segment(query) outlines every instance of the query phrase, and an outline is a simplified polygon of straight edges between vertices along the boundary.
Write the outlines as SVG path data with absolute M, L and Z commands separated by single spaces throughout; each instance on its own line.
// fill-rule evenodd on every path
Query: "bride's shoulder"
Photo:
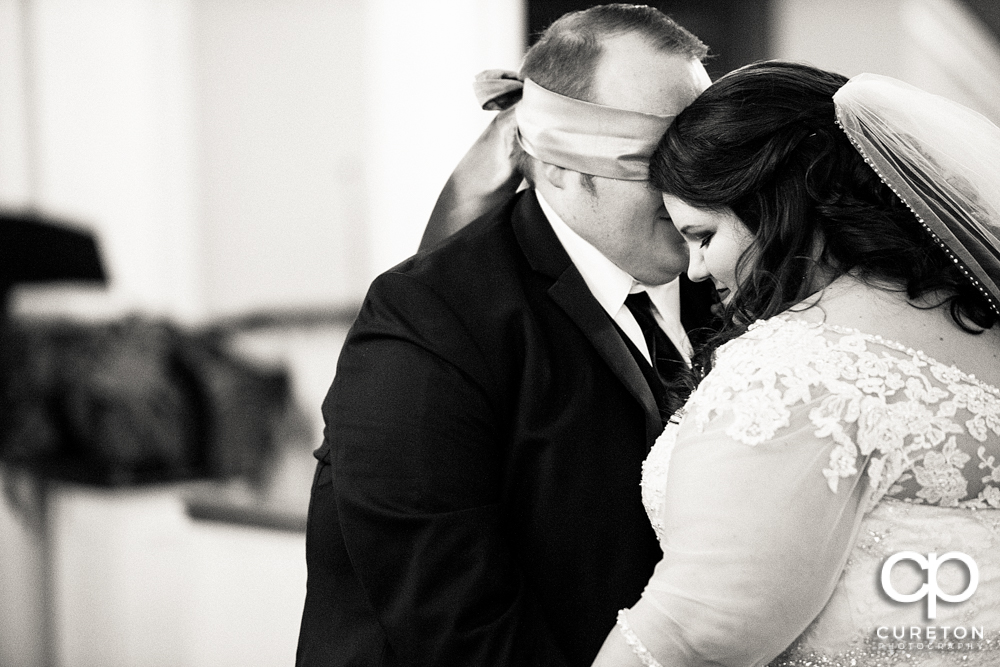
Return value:
M 728 342 L 717 350 L 711 370 L 698 386 L 688 403 L 684 422 L 699 433 L 718 417 L 729 415 L 729 419 L 719 423 L 729 437 L 752 447 L 767 441 L 790 423 L 793 412 L 798 413 L 834 389 L 843 375 L 850 375 L 853 361 L 846 351 L 830 340 L 829 332 L 822 324 L 780 315 L 753 324 L 743 335 Z
M 801 380 L 816 381 L 818 374 L 827 374 L 844 366 L 843 354 L 848 347 L 840 345 L 840 337 L 821 322 L 812 322 L 782 314 L 771 318 L 753 323 L 746 332 L 722 345 L 715 353 L 711 370 L 699 387 L 701 396 L 717 400 L 734 392 L 738 393 L 762 388 L 768 393 L 777 387 L 786 387 Z
M 770 361 L 787 361 L 790 354 L 794 354 L 799 362 L 803 361 L 802 355 L 816 354 L 826 347 L 832 331 L 821 322 L 794 317 L 786 313 L 763 320 L 759 320 L 750 325 L 746 332 L 722 345 L 716 353 L 716 366 L 738 360 L 758 364 L 765 364 Z
M 924 358 L 931 366 L 956 367 L 995 387 L 1000 387 L 1000 326 L 976 333 L 960 327 L 953 317 L 946 295 L 936 294 L 928 295 L 914 302 L 902 289 L 870 284 L 846 275 L 835 281 L 813 299 L 788 310 L 782 317 L 815 323 L 821 326 L 828 340 L 841 341 L 884 355 Z

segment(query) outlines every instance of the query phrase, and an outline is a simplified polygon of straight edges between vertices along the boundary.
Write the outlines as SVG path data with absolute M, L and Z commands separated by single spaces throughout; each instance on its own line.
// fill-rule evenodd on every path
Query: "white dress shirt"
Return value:
M 557 237 L 581 275 L 594 297 L 649 361 L 650 355 L 639 324 L 625 304 L 626 297 L 631 293 L 646 291 L 654 307 L 653 314 L 657 323 L 689 364 L 693 349 L 680 320 L 679 279 L 657 286 L 648 286 L 640 283 L 606 257 L 596 248 L 569 227 L 536 189 L 535 193 L 541 208 Z

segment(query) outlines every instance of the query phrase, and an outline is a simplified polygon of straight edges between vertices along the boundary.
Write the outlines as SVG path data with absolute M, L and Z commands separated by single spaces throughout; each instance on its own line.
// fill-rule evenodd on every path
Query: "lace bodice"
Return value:
M 779 630 L 770 625 L 776 644 L 793 645 L 775 664 L 908 664 L 901 654 L 868 652 L 876 628 L 904 617 L 876 586 L 881 563 L 898 547 L 926 554 L 936 550 L 963 550 L 992 568 L 975 597 L 980 606 L 964 605 L 965 621 L 991 620 L 988 636 L 1000 634 L 1000 557 L 995 554 L 1000 528 L 1000 392 L 962 370 L 940 364 L 920 352 L 873 335 L 784 315 L 754 324 L 747 333 L 719 348 L 713 370 L 659 439 L 644 464 L 641 497 L 666 554 L 645 595 L 677 622 L 671 604 L 696 611 L 713 604 L 683 600 L 703 593 L 685 589 L 680 575 L 686 562 L 718 560 L 718 567 L 757 568 L 755 578 L 771 578 L 758 561 L 773 558 L 765 567 L 804 567 L 803 562 L 821 562 L 796 588 L 777 596 L 772 589 L 783 584 L 780 576 L 759 585 L 738 574 L 716 571 L 729 588 L 753 587 L 758 600 L 745 605 L 749 615 L 770 604 L 760 596 L 779 597 L 774 608 L 796 607 Z M 1000 655 L 937 652 L 918 664 L 978 664 L 1000 664 Z M 683 654 L 697 643 L 709 646 L 719 664 L 730 664 L 715 653 L 731 650 L 717 634 L 685 630 Z M 680 507 L 709 478 L 717 485 L 692 507 Z M 734 662 L 771 651 L 768 661 L 778 653 L 762 639 L 758 653 L 734 651 Z M 719 539 L 737 540 L 738 554 L 718 554 Z M 724 527 L 685 528 L 680 520 L 722 523 Z M 699 473 L 700 466 L 729 466 L 729 474 Z M 672 458 L 682 456 L 683 473 L 670 477 Z M 721 495 L 731 508 L 703 508 Z M 801 502 L 807 507 L 793 519 L 786 507 Z M 668 656 L 678 642 L 666 639 L 661 649 Z M 727 618 L 739 632 L 754 626 Z M 821 541 L 823 548 L 797 544 L 795 540 Z M 906 516 L 905 528 L 893 526 L 893 518 Z M 725 614 L 736 614 L 725 601 L 719 603 Z M 757 512 L 773 514 L 773 521 L 758 518 Z M 980 528 L 959 533 L 956 528 L 973 525 Z M 798 596 L 816 598 L 800 606 Z M 789 557 L 786 552 L 800 549 L 805 553 Z
M 719 350 L 715 369 L 693 395 L 681 414 L 668 426 L 644 464 L 643 502 L 658 533 L 663 529 L 658 518 L 671 449 L 681 415 L 699 430 L 714 416 L 731 409 L 734 416 L 725 434 L 751 447 L 764 442 L 788 425 L 791 407 L 812 402 L 814 394 L 824 396 L 807 414 L 818 438 L 828 438 L 836 443 L 822 472 L 831 490 L 836 491 L 840 479 L 858 473 L 858 457 L 871 455 L 866 472 L 872 489 L 868 502 L 869 508 L 884 495 L 910 502 L 969 508 L 1000 508 L 1000 445 L 1000 391 L 958 369 L 940 364 L 920 352 L 870 334 L 780 316 L 754 324 L 747 333 Z M 985 445 L 991 433 L 994 443 Z

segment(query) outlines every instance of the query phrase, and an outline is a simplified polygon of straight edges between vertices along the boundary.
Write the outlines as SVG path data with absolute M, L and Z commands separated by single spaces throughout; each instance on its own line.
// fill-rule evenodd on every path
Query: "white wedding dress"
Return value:
M 626 638 L 645 664 L 751 666 L 1000 665 L 1000 396 L 1000 392 L 959 369 L 943 366 L 919 352 L 876 336 L 784 315 L 759 323 L 718 350 L 713 370 L 692 395 L 677 423 L 670 423 L 644 463 L 642 498 L 665 554 L 639 603 L 624 613 Z M 928 620 L 928 597 L 909 603 L 893 601 L 883 589 L 880 572 L 887 558 L 902 551 L 941 555 L 957 551 L 970 556 L 978 568 L 978 588 L 965 602 L 936 601 L 936 618 Z M 953 559 L 942 565 L 935 578 L 943 593 L 954 595 L 969 589 L 970 569 Z M 910 560 L 891 568 L 891 588 L 901 594 L 916 592 L 929 576 Z

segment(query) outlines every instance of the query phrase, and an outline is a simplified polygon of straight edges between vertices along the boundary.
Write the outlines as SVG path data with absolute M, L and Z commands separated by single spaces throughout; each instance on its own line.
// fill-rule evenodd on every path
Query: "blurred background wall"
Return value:
M 193 320 L 254 309 L 325 306 L 358 302 L 373 275 L 411 254 L 441 182 L 485 122 L 469 93 L 471 75 L 488 66 L 516 67 L 523 48 L 522 8 L 508 0 L 442 0 L 422 4 L 385 0 L 1 0 L 3 58 L 1 64 L 0 205 L 38 208 L 97 230 L 111 275 L 111 289 L 86 303 L 85 310 L 118 313 L 138 309 Z
M 561 13 L 598 3 L 555 0 L 111 0 L 0 0 L 0 209 L 54 216 L 96 235 L 110 280 L 105 288 L 67 284 L 21 287 L 12 295 L 11 318 L 109 320 L 135 314 L 196 326 L 263 313 L 307 313 L 308 326 L 279 326 L 246 335 L 237 347 L 250 357 L 291 368 L 296 396 L 312 430 L 273 473 L 269 495 L 287 514 L 248 522 L 255 496 L 179 485 L 106 490 L 73 484 L 52 485 L 32 511 L 0 503 L 0 667 L 115 665 L 275 665 L 292 663 L 305 580 L 302 531 L 313 448 L 320 439 L 319 404 L 332 376 L 344 331 L 371 278 L 414 252 L 437 193 L 457 160 L 491 117 L 476 106 L 469 84 L 480 69 L 516 68 L 526 43 Z M 677 0 L 657 4 L 709 43 L 713 78 L 752 60 L 773 57 L 800 60 L 850 75 L 870 71 L 897 76 L 1000 118 L 1000 57 L 996 46 L 1000 13 L 990 0 Z M 230 499 L 239 512 L 217 507 L 192 512 L 192 498 Z M 1 476 L 8 490 L 31 496 L 33 488 L 9 470 Z

